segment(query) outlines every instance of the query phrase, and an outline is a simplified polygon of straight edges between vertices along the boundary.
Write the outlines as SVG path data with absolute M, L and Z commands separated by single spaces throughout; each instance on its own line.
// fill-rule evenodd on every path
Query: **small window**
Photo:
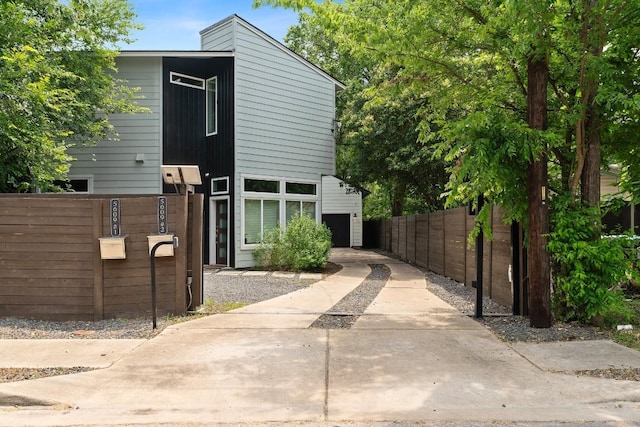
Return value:
M 286 182 L 286 193 L 289 194 L 317 195 L 317 188 L 316 184 L 299 183 L 291 182 Z
M 229 192 L 229 177 L 224 177 L 222 178 L 213 178 L 211 181 L 211 193 L 212 195 L 219 194 L 225 194 Z
M 91 193 L 91 178 L 74 177 L 70 177 L 67 181 L 61 181 L 57 180 L 53 183 L 68 192 L 83 193 Z
M 249 179 L 248 178 L 244 180 L 244 191 L 249 192 L 272 193 L 280 193 L 280 182 L 278 181 L 269 180 Z
M 206 136 L 217 134 L 217 77 L 213 77 L 206 81 Z
M 186 75 L 174 72 L 170 72 L 170 82 L 174 84 L 193 88 L 203 90 L 205 89 L 205 80 L 201 78 Z

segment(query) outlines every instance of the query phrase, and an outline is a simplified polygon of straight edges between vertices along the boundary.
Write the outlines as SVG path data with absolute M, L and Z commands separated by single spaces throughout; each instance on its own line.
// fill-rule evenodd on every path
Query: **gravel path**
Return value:
M 321 329 L 347 329 L 354 325 L 360 316 L 373 301 L 378 294 L 384 287 L 390 276 L 390 270 L 386 265 L 376 264 L 370 264 L 371 272 L 359 286 L 354 289 L 331 308 L 327 313 L 320 316 L 310 327 Z

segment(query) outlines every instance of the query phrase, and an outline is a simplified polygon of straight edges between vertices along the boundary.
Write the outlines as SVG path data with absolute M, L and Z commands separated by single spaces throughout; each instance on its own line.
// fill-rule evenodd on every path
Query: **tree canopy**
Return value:
M 553 190 L 570 191 L 574 198 L 596 203 L 600 193 L 594 194 L 594 180 L 599 183 L 600 153 L 618 161 L 632 174 L 637 168 L 637 131 L 640 108 L 638 52 L 637 42 L 640 38 L 640 10 L 636 0 L 609 0 L 479 1 L 473 0 L 387 1 L 347 0 L 343 2 L 304 0 L 255 0 L 255 4 L 287 7 L 311 13 L 340 48 L 358 60 L 402 69 L 400 78 L 406 89 L 430 97 L 429 111 L 421 115 L 423 142 L 442 137 L 438 153 L 451 162 L 448 198 L 450 203 L 473 200 L 480 194 L 507 207 L 509 217 L 526 221 L 525 169 L 529 160 L 545 153 L 549 156 Z M 533 130 L 527 124 L 527 61 L 533 51 L 547 57 L 549 70 L 549 130 Z M 433 122 L 442 125 L 433 133 Z M 600 151 L 600 139 L 605 145 Z
M 290 28 L 285 38 L 285 44 L 291 49 L 346 83 L 347 88 L 338 95 L 337 115 L 340 125 L 335 131 L 337 147 L 337 172 L 339 176 L 354 185 L 367 188 L 371 193 L 365 201 L 364 212 L 366 218 L 386 218 L 392 215 L 427 212 L 443 207 L 443 201 L 440 196 L 446 181 L 444 161 L 434 158 L 432 145 L 419 142 L 420 118 L 417 113 L 428 108 L 429 102 L 428 97 L 406 89 L 406 85 L 397 80 L 402 73 L 401 68 L 378 63 L 365 57 L 356 58 L 327 32 L 315 15 L 300 13 L 298 24 Z
M 561 216 L 592 209 L 598 211 L 600 204 L 600 169 L 614 161 L 623 168 L 624 187 L 640 200 L 639 131 L 640 119 L 640 8 L 637 0 L 405 0 L 389 1 L 347 0 L 343 2 L 306 0 L 253 0 L 256 5 L 284 6 L 313 14 L 340 49 L 347 51 L 352 57 L 389 69 L 400 70 L 396 80 L 405 87 L 400 93 L 413 93 L 416 99 L 430 99 L 427 107 L 420 110 L 421 141 L 434 144 L 436 154 L 448 163 L 449 180 L 445 194 L 450 205 L 477 200 L 480 196 L 505 208 L 505 220 L 518 220 L 528 231 L 531 310 L 547 303 L 534 301 L 533 295 L 549 294 L 549 275 L 541 272 L 548 269 L 547 249 L 563 250 L 574 245 L 546 244 L 546 237 L 572 234 Z M 562 254 L 554 254 L 555 274 L 568 276 L 577 272 Z M 590 273 L 603 275 L 599 278 L 583 276 L 580 281 L 587 290 L 587 282 L 599 283 L 606 292 L 605 270 L 594 268 Z M 571 202 L 554 211 L 554 233 L 549 234 L 548 207 L 558 200 Z M 537 321 L 531 316 L 534 326 L 548 326 L 550 317 L 548 311 Z M 588 223 L 595 229 L 584 236 L 600 236 L 599 221 Z M 478 217 L 481 223 L 486 216 L 486 207 Z
M 0 0 L 0 192 L 25 192 L 51 189 L 53 180 L 65 180 L 71 159 L 66 148 L 76 144 L 88 144 L 114 134 L 108 118 L 110 114 L 138 110 L 131 102 L 136 93 L 114 78 L 116 57 L 119 43 L 130 42 L 129 33 L 139 27 L 133 22 L 135 15 L 126 0 L 70 0 L 66 3 L 55 0 Z

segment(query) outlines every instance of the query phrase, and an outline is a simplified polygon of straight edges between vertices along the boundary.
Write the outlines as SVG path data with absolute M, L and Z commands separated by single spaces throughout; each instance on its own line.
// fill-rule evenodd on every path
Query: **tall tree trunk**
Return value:
M 580 79 L 580 88 L 583 95 L 584 139 L 583 153 L 584 159 L 583 168 L 580 172 L 581 184 L 581 199 L 589 205 L 600 208 L 600 177 L 601 155 L 601 115 L 599 107 L 595 102 L 598 91 L 597 77 L 593 75 L 593 59 L 602 57 L 606 36 L 606 31 L 603 18 L 603 12 L 600 8 L 598 0 L 583 0 L 584 10 L 582 19 L 583 23 L 581 34 L 584 55 L 581 68 Z
M 404 202 L 406 194 L 406 183 L 404 183 L 402 179 L 394 179 L 392 185 L 391 194 L 392 212 L 392 216 L 402 216 L 403 214 Z
M 581 188 L 582 200 L 591 206 L 599 208 L 601 195 L 600 182 L 601 152 L 600 128 L 596 114 L 591 108 L 590 110 L 586 124 L 587 129 L 587 140 L 584 163 L 581 180 Z
M 549 229 L 549 221 L 547 201 L 548 189 L 547 162 L 546 146 L 539 158 L 532 158 L 529 165 L 528 172 L 529 233 L 529 249 L 528 253 L 529 275 L 529 307 L 530 323 L 532 327 L 546 328 L 551 326 L 550 271 L 550 259 L 546 248 Z M 528 79 L 527 98 L 528 124 L 533 129 L 545 130 L 547 126 L 547 97 L 548 67 L 547 58 L 532 55 L 528 59 Z

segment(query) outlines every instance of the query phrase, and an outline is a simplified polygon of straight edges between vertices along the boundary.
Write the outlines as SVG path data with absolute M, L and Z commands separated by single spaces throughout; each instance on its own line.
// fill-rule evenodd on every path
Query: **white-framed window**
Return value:
M 286 211 L 285 224 L 288 224 L 291 219 L 296 215 L 305 215 L 309 216 L 314 219 L 316 219 L 316 207 L 317 203 L 314 201 L 306 201 L 290 200 L 286 200 L 285 203 L 286 207 Z
M 69 175 L 66 181 L 57 181 L 54 183 L 69 192 L 84 194 L 89 194 L 93 193 L 93 175 Z
M 267 199 L 244 199 L 244 243 L 249 245 L 253 244 L 257 244 L 261 242 L 266 232 L 277 227 L 280 222 L 280 201 Z
M 319 195 L 319 182 L 314 182 L 281 178 L 265 177 L 241 176 L 242 210 L 242 230 L 244 238 L 242 243 L 243 249 L 249 249 L 260 243 L 267 231 L 278 226 L 285 226 L 297 214 L 309 215 L 317 221 L 318 217 Z
M 192 88 L 203 90 L 205 90 L 205 79 L 200 78 L 179 73 L 171 71 L 170 74 L 170 83 Z
M 229 177 L 222 177 L 218 178 L 211 178 L 211 195 L 221 195 L 229 193 Z
M 213 77 L 206 80 L 206 135 L 209 136 L 217 134 L 217 112 L 218 98 L 217 81 L 217 77 Z
M 289 194 L 313 195 L 317 195 L 317 184 L 313 183 L 295 182 L 286 182 L 286 193 Z

